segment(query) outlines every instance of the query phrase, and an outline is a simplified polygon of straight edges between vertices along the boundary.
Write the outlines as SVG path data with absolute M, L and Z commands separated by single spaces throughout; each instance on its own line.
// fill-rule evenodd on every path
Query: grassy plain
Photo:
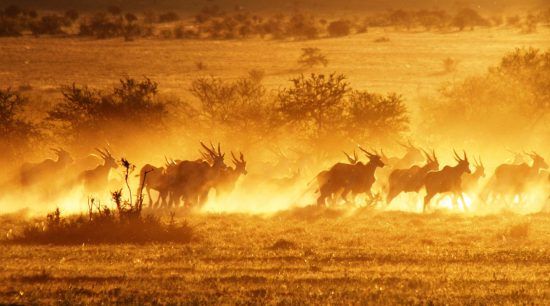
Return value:
M 460 80 L 466 76 L 485 72 L 489 66 L 497 64 L 502 56 L 517 47 L 533 47 L 547 50 L 550 46 L 550 28 L 541 26 L 536 34 L 520 34 L 517 29 L 478 29 L 471 31 L 444 33 L 423 32 L 413 33 L 370 29 L 368 33 L 341 38 L 330 38 L 306 41 L 278 41 L 254 39 L 244 40 L 210 41 L 149 39 L 126 42 L 119 40 L 94 40 L 75 38 L 0 38 L 0 84 L 11 86 L 29 85 L 37 92 L 58 94 L 57 87 L 74 83 L 97 87 L 109 86 L 125 75 L 136 77 L 147 76 L 160 83 L 160 91 L 188 99 L 188 89 L 191 81 L 201 75 L 206 76 L 211 75 L 229 79 L 244 76 L 252 69 L 264 70 L 266 74 L 265 85 L 274 89 L 287 85 L 290 78 L 302 72 L 296 62 L 303 47 L 319 47 L 327 56 L 329 63 L 326 68 L 315 68 L 315 72 L 337 72 L 346 75 L 354 88 L 383 93 L 391 91 L 402 94 L 410 100 L 420 96 L 433 94 L 444 82 Z M 442 63 L 447 57 L 459 61 L 456 72 L 445 74 Z M 197 61 L 206 64 L 206 69 L 199 72 L 196 66 Z M 389 38 L 388 42 L 374 42 L 381 37 Z
M 325 210 L 299 208 L 268 217 L 243 215 L 185 215 L 197 232 L 196 240 L 188 245 L 124 245 L 32 246 L 0 245 L 0 303 L 67 303 L 117 303 L 148 304 L 181 303 L 328 304 L 531 304 L 546 304 L 550 298 L 550 216 L 546 214 L 522 216 L 511 214 L 468 216 L 438 212 L 426 215 L 392 212 Z M 17 223 L 8 216 L 2 218 L 2 232 L 18 227 Z
M 222 214 L 202 214 L 183 216 L 197 231 L 196 240 L 189 244 L 42 246 L 0 244 L 0 303 L 68 303 L 120 303 L 147 304 L 180 302 L 184 303 L 327 304 L 386 304 L 395 303 L 418 304 L 547 304 L 550 298 L 550 216 L 546 214 L 527 215 L 503 214 L 480 216 L 439 213 L 423 215 L 400 212 L 325 210 L 299 208 L 270 216 Z M 298 42 L 257 40 L 233 41 L 140 40 L 132 42 L 68 38 L 0 38 L 0 85 L 15 87 L 30 84 L 31 91 L 45 97 L 43 102 L 58 94 L 60 84 L 78 83 L 100 88 L 109 86 L 124 74 L 136 77 L 145 75 L 159 82 L 162 93 L 189 99 L 188 88 L 191 80 L 203 74 L 233 79 L 244 75 L 253 68 L 266 71 L 265 85 L 273 89 L 287 85 L 290 77 L 300 73 L 296 61 L 303 47 L 319 47 L 329 58 L 329 67 L 313 69 L 317 72 L 336 72 L 345 74 L 354 88 L 382 92 L 394 91 L 404 95 L 411 104 L 421 97 L 435 94 L 441 84 L 483 72 L 513 48 L 530 46 L 547 50 L 550 46 L 550 29 L 542 27 L 535 34 L 521 34 L 509 29 L 488 29 L 451 33 L 406 33 L 371 29 L 368 33 L 342 38 Z M 24 221 L 17 216 L 0 216 L 0 236 L 19 230 Z M 444 73 L 442 61 L 449 57 L 459 61 L 457 72 Z M 206 70 L 198 71 L 195 64 L 200 61 L 206 65 Z M 375 43 L 379 37 L 389 37 L 389 42 Z

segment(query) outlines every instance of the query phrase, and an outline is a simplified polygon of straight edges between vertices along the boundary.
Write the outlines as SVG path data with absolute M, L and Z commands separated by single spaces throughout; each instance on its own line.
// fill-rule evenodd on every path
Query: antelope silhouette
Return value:
M 103 151 L 97 148 L 96 150 L 100 155 L 103 160 L 103 164 L 98 166 L 93 169 L 83 171 L 78 177 L 78 182 L 82 183 L 84 190 L 86 194 L 100 194 L 105 192 L 106 188 L 108 188 L 109 176 L 110 170 L 118 168 L 118 165 L 115 159 L 111 154 L 105 147 Z
M 439 170 L 439 163 L 434 150 L 431 155 L 424 151 L 427 160 L 424 166 L 413 166 L 407 169 L 396 169 L 391 172 L 388 182 L 389 186 L 389 190 L 386 199 L 388 206 L 392 201 L 393 199 L 403 192 L 419 192 L 424 185 L 427 174 L 431 171 L 435 171 Z
M 478 191 L 479 182 L 485 175 L 485 167 L 481 160 L 481 156 L 477 161 L 474 156 L 474 163 L 475 169 L 473 173 L 464 173 L 461 178 L 462 182 L 462 186 L 461 187 L 463 192 L 469 194 L 473 194 Z
M 68 152 L 61 148 L 54 148 L 50 149 L 57 155 L 57 160 L 50 159 L 46 159 L 39 163 L 25 163 L 20 167 L 19 176 L 20 182 L 22 186 L 30 186 L 38 184 L 50 184 L 57 181 L 63 177 L 63 172 L 73 163 L 73 159 Z
M 175 205 L 182 198 L 185 205 L 189 207 L 198 205 L 201 206 L 206 202 L 209 190 L 215 186 L 223 172 L 227 167 L 224 162 L 225 154 L 221 152 L 220 144 L 218 144 L 217 152 L 213 145 L 208 147 L 201 142 L 201 145 L 205 151 L 201 153 L 207 160 L 183 161 L 177 164 L 175 170 L 175 175 L 171 187 L 173 194 L 170 201 Z M 207 159 L 212 162 L 210 164 Z
M 234 168 L 228 167 L 222 170 L 215 185 L 217 196 L 224 196 L 229 194 L 233 191 L 238 180 L 241 175 L 247 175 L 246 164 L 243 153 L 240 153 L 239 159 L 231 152 L 232 157 L 232 161 L 235 167 Z
M 149 202 L 150 207 L 152 207 L 166 204 L 166 199 L 168 195 L 169 191 L 168 187 L 169 183 L 167 180 L 166 167 L 157 167 L 150 164 L 146 164 L 140 169 L 139 178 L 140 182 L 140 186 L 138 190 L 145 190 L 147 194 Z M 157 199 L 153 204 L 153 200 L 151 196 L 151 190 L 156 190 L 159 194 Z
M 317 175 L 317 179 L 320 184 L 319 189 L 320 194 L 317 200 L 317 205 L 322 206 L 326 205 L 326 198 L 331 197 L 336 201 L 340 196 L 347 202 L 346 196 L 351 193 L 355 196 L 362 193 L 365 193 L 372 199 L 371 187 L 375 180 L 374 174 L 376 169 L 384 166 L 380 155 L 368 151 L 359 147 L 366 155 L 370 159 L 366 165 L 360 162 L 354 164 L 338 163 L 333 166 L 328 170 L 322 172 Z
M 531 167 L 526 163 L 518 164 L 503 164 L 497 167 L 493 175 L 484 189 L 482 196 L 483 200 L 487 201 L 490 194 L 493 194 L 495 200 L 502 196 L 519 196 L 521 202 L 524 195 L 528 190 L 529 186 L 535 182 L 539 176 L 539 170 L 548 168 L 548 164 L 545 162 L 544 158 L 535 152 L 526 153 L 532 160 Z
M 462 159 L 454 150 L 454 155 L 457 165 L 453 166 L 445 166 L 442 170 L 429 172 L 427 174 L 424 181 L 424 185 L 427 193 L 424 199 L 423 211 L 425 212 L 430 203 L 431 199 L 437 194 L 450 193 L 454 195 L 453 199 L 456 200 L 456 196 L 464 201 L 461 188 L 462 187 L 461 178 L 464 173 L 471 173 L 467 156 L 465 151 Z

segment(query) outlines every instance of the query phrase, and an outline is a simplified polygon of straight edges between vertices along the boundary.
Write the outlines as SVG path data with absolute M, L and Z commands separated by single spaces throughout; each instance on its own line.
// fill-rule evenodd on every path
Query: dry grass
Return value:
M 337 72 L 347 75 L 354 88 L 383 93 L 397 91 L 407 97 L 433 93 L 443 82 L 485 72 L 488 66 L 493 65 L 506 53 L 517 47 L 530 46 L 544 50 L 550 47 L 550 30 L 542 27 L 536 34 L 521 34 L 514 30 L 496 29 L 483 29 L 453 33 L 411 33 L 391 32 L 391 41 L 383 44 L 372 42 L 377 38 L 388 35 L 387 31 L 372 29 L 367 33 L 341 38 L 316 40 L 303 42 L 281 41 L 268 41 L 256 39 L 236 41 L 189 41 L 137 40 L 127 44 L 120 40 L 104 40 L 37 38 L 0 38 L 0 68 L 0 83 L 13 86 L 30 85 L 35 90 L 48 94 L 56 91 L 60 84 L 71 84 L 75 82 L 93 87 L 103 87 L 110 86 L 123 75 L 138 76 L 146 75 L 162 84 L 162 90 L 185 97 L 190 83 L 197 75 L 197 61 L 209 68 L 201 73 L 226 78 L 244 77 L 251 69 L 265 70 L 265 84 L 272 89 L 288 84 L 289 78 L 296 75 L 296 60 L 304 47 L 319 47 L 331 62 L 328 67 L 314 68 L 320 72 Z M 449 57 L 461 62 L 458 73 L 444 76 L 433 74 L 441 71 L 441 60 Z
M 0 245 L 0 258 L 4 268 L 0 270 L 0 303 L 130 303 L 134 304 L 165 303 L 209 303 L 302 304 L 306 303 L 365 304 L 478 304 L 546 304 L 550 298 L 550 290 L 547 285 L 550 271 L 550 253 L 548 249 L 550 238 L 549 215 L 541 214 L 525 217 L 511 214 L 470 217 L 443 213 L 420 215 L 396 212 L 320 213 L 312 219 L 303 210 L 298 214 L 290 212 L 272 217 L 237 215 L 195 215 L 191 217 L 201 239 L 186 245 L 164 244 L 100 246 L 81 245 L 69 247 Z M 529 239 L 516 241 L 499 239 L 499 233 L 513 225 L 529 223 Z

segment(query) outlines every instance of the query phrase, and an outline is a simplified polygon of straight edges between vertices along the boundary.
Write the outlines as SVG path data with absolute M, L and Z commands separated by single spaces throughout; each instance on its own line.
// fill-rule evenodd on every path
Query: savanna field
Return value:
M 523 156 L 518 163 L 535 164 L 536 157 L 550 159 L 546 139 L 550 121 L 544 112 L 530 113 L 533 109 L 497 107 L 498 113 L 489 110 L 500 101 L 536 101 L 538 111 L 548 98 L 544 81 L 533 87 L 510 88 L 498 77 L 510 72 L 492 71 L 510 51 L 534 48 L 543 59 L 550 49 L 550 26 L 541 23 L 535 31 L 526 33 L 508 26 L 477 27 L 473 29 L 409 30 L 373 26 L 363 33 L 312 39 L 165 39 L 150 37 L 98 39 L 73 35 L 0 37 L 0 91 L 9 88 L 28 98 L 22 110 L 28 121 L 38 124 L 41 135 L 15 154 L 17 160 L 38 162 L 47 158 L 61 158 L 66 147 L 78 163 L 83 154 L 93 153 L 93 163 L 114 163 L 106 172 L 102 195 L 92 198 L 82 177 L 58 179 L 50 187 L 41 182 L 28 189 L 9 181 L 19 173 L 15 161 L 8 159 L 0 190 L 0 304 L 26 305 L 33 304 L 135 304 L 218 304 L 289 305 L 322 304 L 384 305 L 399 304 L 446 305 L 469 304 L 491 305 L 548 304 L 550 300 L 550 211 L 548 167 L 541 166 L 527 196 L 516 194 L 483 198 L 483 186 L 490 183 L 497 166 Z M 345 141 L 335 141 L 322 133 L 320 120 L 318 132 L 301 135 L 302 121 L 273 135 L 257 135 L 266 127 L 246 121 L 257 114 L 236 116 L 243 125 L 200 109 L 205 103 L 193 88 L 200 78 L 230 82 L 240 82 L 255 72 L 261 75 L 262 101 L 280 99 L 301 75 L 341 73 L 352 90 L 379 94 L 396 93 L 406 107 L 406 126 L 381 138 L 372 136 L 393 123 L 393 116 L 372 132 L 356 137 L 334 131 L 334 135 L 347 135 Z M 318 173 L 341 161 L 355 166 L 381 156 L 390 167 L 389 156 L 400 156 L 407 150 L 420 151 L 421 165 L 437 154 L 438 169 L 461 162 L 467 153 L 472 173 L 483 167 L 485 173 L 463 202 L 452 203 L 454 198 L 438 198 L 425 213 L 422 208 L 424 189 L 386 204 L 382 179 L 390 174 L 378 168 L 372 202 L 362 196 L 338 203 L 338 191 L 332 204 L 316 205 Z M 96 134 L 62 134 L 72 128 L 50 120 L 52 107 L 72 98 L 66 89 L 74 84 L 94 89 L 71 92 L 104 102 L 116 95 L 125 77 L 158 81 L 153 91 L 156 98 L 188 103 L 194 110 L 182 115 L 181 108 L 168 108 L 170 131 L 165 134 L 140 134 L 141 124 L 156 117 L 135 123 L 130 111 L 120 117 L 131 122 L 128 134 L 118 132 L 111 138 L 104 130 Z M 170 190 L 167 202 L 150 203 L 144 181 L 156 173 L 141 167 L 149 163 L 169 168 L 187 160 L 202 159 L 205 166 L 214 168 L 223 151 L 228 170 L 239 171 L 226 198 L 211 189 L 191 200 Z M 305 67 L 296 62 L 305 48 L 318 48 L 329 63 Z M 487 102 L 487 109 L 452 108 L 442 111 L 425 105 L 444 105 L 443 100 L 475 105 Z M 476 79 L 496 84 L 477 103 Z M 43 176 L 53 181 L 51 169 L 45 168 Z M 164 192 L 153 188 L 153 201 Z M 455 130 L 462 123 L 468 132 Z M 362 155 L 351 158 L 354 148 Z M 82 135 L 95 135 L 96 139 L 84 139 Z M 517 138 L 506 144 L 507 135 Z

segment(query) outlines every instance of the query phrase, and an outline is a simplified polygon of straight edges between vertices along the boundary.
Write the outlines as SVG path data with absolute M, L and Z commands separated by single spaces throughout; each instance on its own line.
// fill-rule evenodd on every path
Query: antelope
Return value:
M 419 192 L 424 185 L 427 174 L 431 171 L 435 171 L 439 170 L 439 162 L 434 151 L 432 149 L 432 155 L 428 154 L 427 152 L 423 151 L 426 157 L 426 162 L 424 166 L 413 166 L 407 169 L 396 169 L 391 172 L 388 182 L 389 184 L 389 189 L 386 200 L 388 206 L 396 196 L 397 197 L 401 192 Z
M 478 189 L 479 182 L 485 175 L 485 167 L 481 160 L 481 156 L 477 161 L 474 156 L 474 161 L 475 171 L 472 173 L 467 173 L 463 174 L 462 178 L 462 185 L 461 187 L 463 192 L 470 194 L 475 193 Z
M 145 188 L 149 201 L 150 208 L 155 205 L 159 205 L 159 203 L 162 199 L 162 204 L 166 204 L 166 199 L 168 192 L 166 177 L 166 167 L 157 167 L 150 164 L 146 164 L 140 169 L 139 178 L 140 182 L 139 189 L 137 189 L 141 191 Z M 156 191 L 160 194 L 154 204 L 151 195 L 151 189 Z
M 27 186 L 34 185 L 41 182 L 50 183 L 59 179 L 61 174 L 73 163 L 73 159 L 68 152 L 61 148 L 54 148 L 50 149 L 57 155 L 57 160 L 47 159 L 39 163 L 24 163 L 21 167 L 19 174 L 20 182 L 23 186 Z
M 398 144 L 405 148 L 406 152 L 404 156 L 400 158 L 396 157 L 388 158 L 382 151 L 382 157 L 386 159 L 387 163 L 394 169 L 405 169 L 413 166 L 416 164 L 424 161 L 424 158 L 422 150 L 412 144 L 410 139 L 407 144 L 399 143 Z
M 389 167 L 382 168 L 377 173 L 377 182 L 376 180 L 377 189 L 387 194 L 389 191 L 388 180 L 389 182 L 389 177 L 392 171 L 398 169 L 406 169 L 423 162 L 425 160 L 422 152 L 419 148 L 413 145 L 409 139 L 407 144 L 402 143 L 398 142 L 398 144 L 406 149 L 406 153 L 401 157 L 388 157 L 381 149 L 381 153 L 382 161 Z
M 88 194 L 104 193 L 106 188 L 108 187 L 108 182 L 109 174 L 110 170 L 118 168 L 118 165 L 116 161 L 109 151 L 108 149 L 101 150 L 97 148 L 96 149 L 100 156 L 104 160 L 102 164 L 90 170 L 86 170 L 80 173 L 78 177 L 78 181 L 83 184 L 85 192 Z
M 318 174 L 317 179 L 320 184 L 319 189 L 320 194 L 317 200 L 317 205 L 322 206 L 326 205 L 326 198 L 331 196 L 335 200 L 339 195 L 347 202 L 346 195 L 352 193 L 354 196 L 361 193 L 365 193 L 372 199 L 371 187 L 375 180 L 374 174 L 376 169 L 384 167 L 384 165 L 379 154 L 371 153 L 364 149 L 359 147 L 366 155 L 370 159 L 366 165 L 360 162 L 353 164 L 337 163 L 328 170 Z
M 530 153 L 525 153 L 534 161 L 530 167 L 527 163 L 518 164 L 503 164 L 497 167 L 492 177 L 486 187 L 483 193 L 483 198 L 487 200 L 489 193 L 493 193 L 496 197 L 504 195 L 519 196 L 521 203 L 521 198 L 527 190 L 530 184 L 535 183 L 539 177 L 539 171 L 542 169 L 547 169 L 548 165 L 542 157 L 535 152 Z
M 223 196 L 231 193 L 234 189 L 238 179 L 242 175 L 247 175 L 246 164 L 243 153 L 240 153 L 239 159 L 231 152 L 232 157 L 232 161 L 235 166 L 235 168 L 228 167 L 223 169 L 215 185 L 217 196 Z
M 186 206 L 193 206 L 197 204 L 202 206 L 206 201 L 210 189 L 214 187 L 220 176 L 227 167 L 224 162 L 225 154 L 221 152 L 220 145 L 218 144 L 217 152 L 213 145 L 209 148 L 201 142 L 201 145 L 206 152 L 202 154 L 212 163 L 205 160 L 183 161 L 176 165 L 174 180 L 171 185 L 173 195 L 170 202 L 177 203 L 182 197 Z
M 318 181 L 318 186 L 322 186 L 326 184 L 330 177 L 330 168 L 329 170 L 325 170 L 320 172 L 316 177 L 317 183 Z M 354 151 L 354 155 L 352 158 L 348 153 L 344 152 L 343 153 L 347 158 L 350 166 L 351 165 L 355 165 L 359 163 L 359 159 L 355 150 Z M 335 201 L 338 196 L 344 191 L 343 188 L 339 194 L 334 193 L 329 196 Z M 333 169 L 334 167 L 339 164 L 333 165 Z
M 427 193 L 424 199 L 423 211 L 425 212 L 430 203 L 431 200 L 435 195 L 445 193 L 453 193 L 455 200 L 457 195 L 464 202 L 461 187 L 461 178 L 464 173 L 471 173 L 467 156 L 465 152 L 462 158 L 454 151 L 455 159 L 458 163 L 454 167 L 446 166 L 441 170 L 428 172 L 424 181 L 424 185 Z

